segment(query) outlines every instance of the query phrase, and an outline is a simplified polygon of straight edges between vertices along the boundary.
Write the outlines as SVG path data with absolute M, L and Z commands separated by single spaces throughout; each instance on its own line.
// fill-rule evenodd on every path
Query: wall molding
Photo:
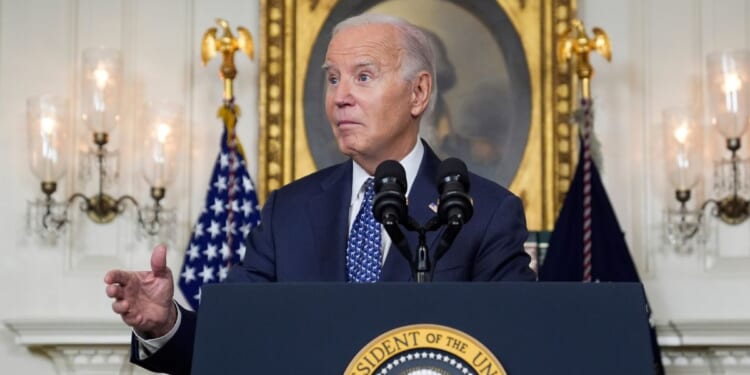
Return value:
M 112 320 L 46 319 L 17 319 L 4 321 L 5 326 L 16 336 L 15 343 L 26 347 L 31 351 L 44 353 L 52 361 L 60 374 L 99 373 L 103 372 L 132 374 L 132 367 L 128 362 L 131 331 L 123 322 Z M 710 374 L 714 373 L 731 374 L 750 373 L 750 320 L 737 320 L 735 321 L 699 321 L 667 322 L 656 325 L 658 339 L 662 352 L 662 360 L 670 374 Z
M 130 330 L 124 323 L 112 320 L 31 319 L 4 320 L 5 326 L 14 334 L 16 344 L 24 346 L 30 351 L 44 354 L 53 362 L 58 374 L 86 374 L 103 373 L 132 374 L 133 367 L 129 362 Z
M 662 361 L 669 374 L 750 374 L 750 320 L 737 320 L 735 321 L 699 321 L 669 322 L 662 324 L 657 324 L 658 341 L 662 351 Z
M 690 321 L 678 322 L 670 321 L 666 323 L 661 323 L 656 325 L 659 344 L 663 347 L 723 347 L 727 346 L 746 347 L 750 348 L 750 320 L 736 320 L 732 321 Z

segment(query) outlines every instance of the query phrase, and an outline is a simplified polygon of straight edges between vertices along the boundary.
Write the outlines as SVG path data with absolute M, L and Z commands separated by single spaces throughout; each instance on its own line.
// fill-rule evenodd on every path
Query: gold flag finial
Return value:
M 238 37 L 234 36 L 227 21 L 222 19 L 216 19 L 217 25 L 223 29 L 223 34 L 217 38 L 217 28 L 213 27 L 208 29 L 205 33 L 203 37 L 201 49 L 201 56 L 204 66 L 220 51 L 223 57 L 220 72 L 221 76 L 224 81 L 224 99 L 228 101 L 233 98 L 233 92 L 232 81 L 236 77 L 237 71 L 234 62 L 234 55 L 235 51 L 239 50 L 249 56 L 251 60 L 254 58 L 254 50 L 252 37 L 249 31 L 245 28 L 241 26 L 237 28 Z
M 557 48 L 557 56 L 558 62 L 563 63 L 575 59 L 576 63 L 576 73 L 581 81 L 582 87 L 582 97 L 586 99 L 590 99 L 590 81 L 593 75 L 594 70 L 589 61 L 589 54 L 592 52 L 597 52 L 603 56 L 607 61 L 611 61 L 611 44 L 606 32 L 602 29 L 595 26 L 592 30 L 594 35 L 592 39 L 587 35 L 582 21 L 577 19 L 571 20 L 571 27 L 566 30 L 560 37 Z

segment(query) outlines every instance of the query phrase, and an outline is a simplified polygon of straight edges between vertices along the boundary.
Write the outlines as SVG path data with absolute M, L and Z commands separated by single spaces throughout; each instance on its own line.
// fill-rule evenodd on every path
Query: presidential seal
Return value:
M 497 359 L 484 345 L 464 332 L 445 326 L 429 324 L 418 324 L 396 328 L 377 337 L 360 350 L 345 370 L 344 375 L 506 375 L 505 370 Z

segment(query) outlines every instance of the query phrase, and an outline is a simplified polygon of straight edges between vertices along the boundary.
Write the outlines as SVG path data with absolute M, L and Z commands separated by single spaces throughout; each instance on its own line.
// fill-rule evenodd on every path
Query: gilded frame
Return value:
M 557 64 L 555 57 L 555 48 L 559 34 L 566 28 L 574 14 L 576 0 L 496 0 L 518 33 L 528 66 L 531 90 L 531 113 L 528 138 L 518 170 L 509 188 L 523 199 L 529 230 L 550 230 L 565 196 L 573 171 L 575 140 L 573 127 L 569 121 L 575 95 L 572 74 L 567 64 Z M 258 191 L 262 202 L 269 192 L 316 170 L 307 137 L 303 102 L 304 84 L 315 40 L 338 2 L 354 0 L 261 0 L 261 47 L 259 169 Z

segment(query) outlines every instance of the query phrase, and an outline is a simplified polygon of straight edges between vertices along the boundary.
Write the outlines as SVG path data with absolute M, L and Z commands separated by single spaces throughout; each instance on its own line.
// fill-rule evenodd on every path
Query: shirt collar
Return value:
M 407 190 L 406 195 L 408 195 L 414 182 L 415 181 L 424 152 L 424 147 L 419 138 L 413 148 L 403 159 L 399 161 L 405 170 L 407 183 Z M 371 177 L 362 167 L 352 160 L 353 167 L 352 182 L 352 200 L 357 199 L 360 194 L 364 193 L 363 186 L 367 179 Z

